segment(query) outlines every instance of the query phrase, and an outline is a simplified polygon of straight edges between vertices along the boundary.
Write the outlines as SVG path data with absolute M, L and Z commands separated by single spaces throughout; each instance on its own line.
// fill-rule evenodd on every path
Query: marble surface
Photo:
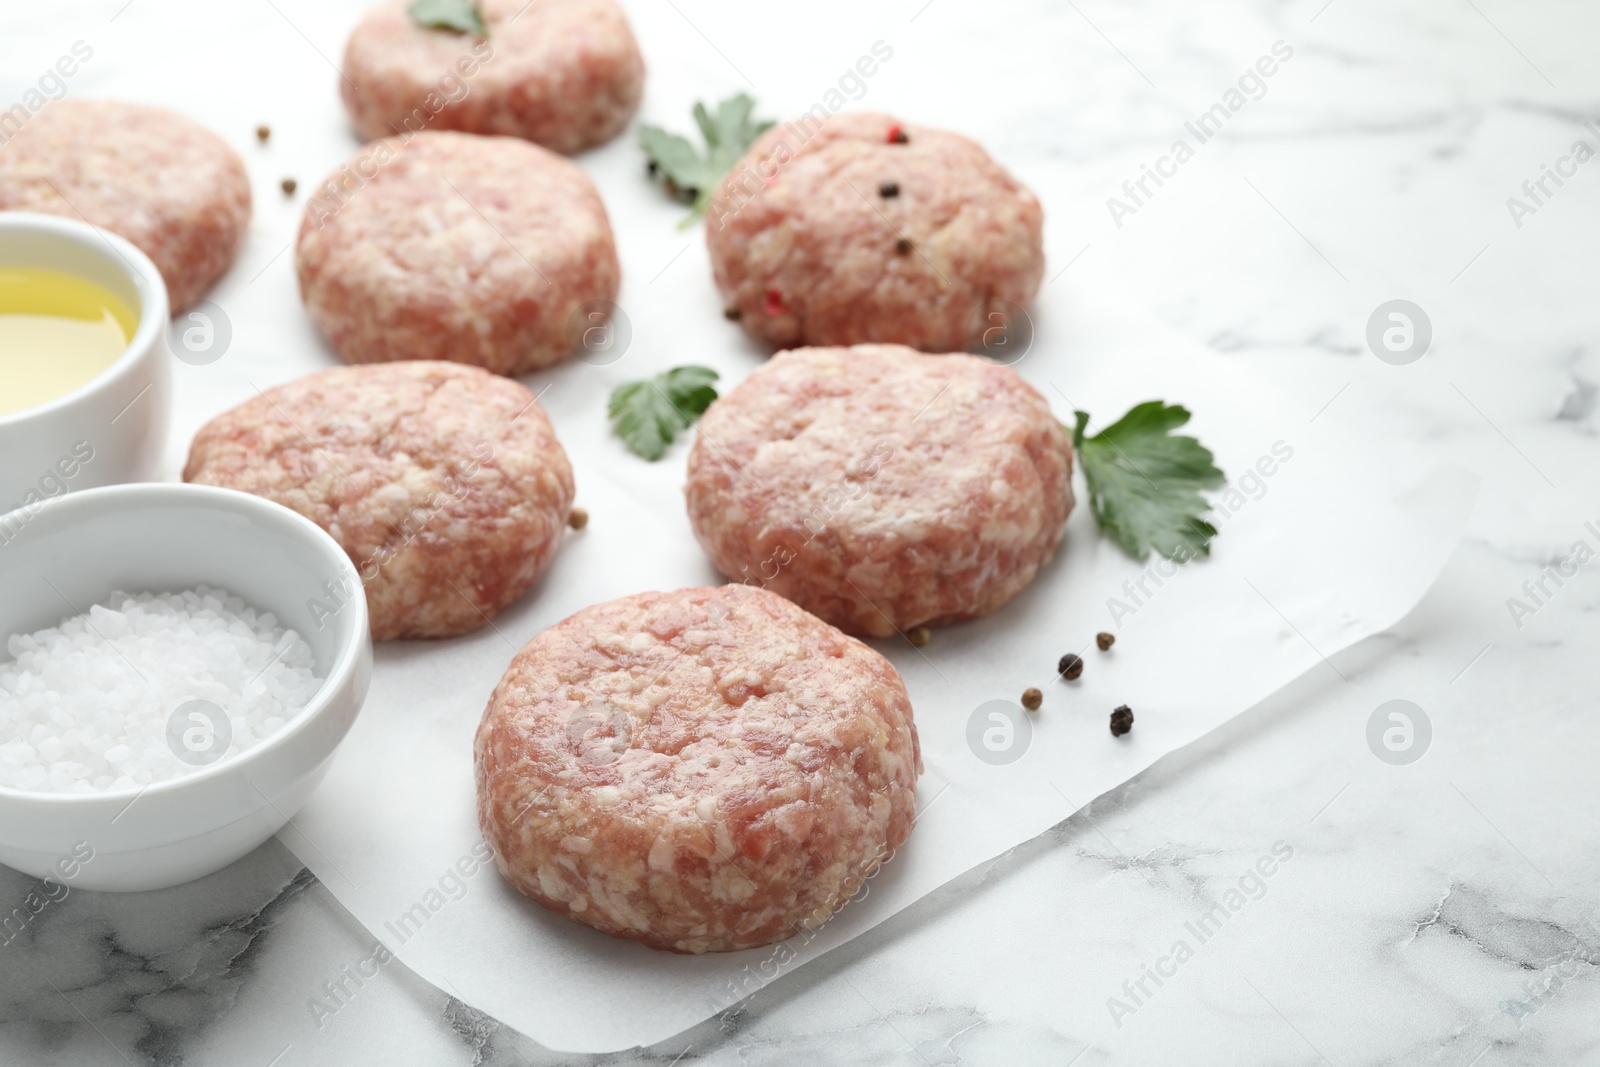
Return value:
M 1054 828 L 708 1022 L 655 1047 L 599 1058 L 545 1050 L 391 963 L 361 981 L 348 976 L 372 953 L 373 941 L 278 843 L 197 884 L 133 897 L 70 891 L 0 947 L 0 1062 L 23 1064 L 1029 1063 L 1536 1064 L 1600 1062 L 1600 844 L 1593 772 L 1600 745 L 1600 562 L 1549 578 L 1581 541 L 1600 546 L 1600 364 L 1594 284 L 1600 280 L 1600 163 L 1585 164 L 1518 219 L 1506 203 L 1582 139 L 1598 149 L 1600 10 L 1575 2 L 1352 0 L 1241 3 L 900 0 L 865 11 L 812 9 L 872 38 L 892 33 L 904 62 L 868 102 L 967 128 L 1038 186 L 1048 205 L 1052 286 L 1090 271 L 1167 324 L 1284 383 L 1310 420 L 1331 404 L 1480 473 L 1484 488 L 1468 534 L 1437 587 L 1394 631 L 1358 646 Z M 87 26 L 111 64 L 121 18 L 161 18 L 118 1 L 0 11 L 0 67 L 8 100 Z M 1295 50 L 1265 89 L 1117 226 L 1107 205 L 1280 39 Z M 1365 346 L 1368 316 L 1392 298 L 1415 300 L 1434 325 L 1431 352 L 1408 367 L 1380 363 Z M 1366 741 L 1369 715 L 1391 698 L 1415 702 L 1433 725 L 1426 756 L 1399 767 L 1377 759 Z M 771 27 L 751 23 L 692 26 L 674 46 L 688 63 L 756 65 L 771 48 Z M 298 65 L 312 40 L 281 31 L 260 42 Z M 22 903 L 30 880 L 0 870 L 0 901 Z M 679 53 L 646 44 L 651 63 L 674 62 Z

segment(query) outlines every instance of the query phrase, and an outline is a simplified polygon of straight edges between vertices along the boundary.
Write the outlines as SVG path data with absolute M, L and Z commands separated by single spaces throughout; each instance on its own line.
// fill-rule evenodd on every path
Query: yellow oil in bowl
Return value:
M 109 368 L 125 350 L 137 327 L 137 316 L 126 302 L 107 289 L 75 275 L 40 268 L 0 266 L 0 417 L 25 410 L 69 394 Z

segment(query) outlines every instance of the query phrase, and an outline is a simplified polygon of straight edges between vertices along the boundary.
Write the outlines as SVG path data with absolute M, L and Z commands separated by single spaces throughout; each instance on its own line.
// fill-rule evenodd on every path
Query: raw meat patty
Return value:
M 359 134 L 369 140 L 426 128 L 521 137 L 566 154 L 605 143 L 621 131 L 637 109 L 642 93 L 645 66 L 625 15 L 613 0 L 480 0 L 479 9 L 491 32 L 488 38 L 418 27 L 406 13 L 411 0 L 391 0 L 371 11 L 350 35 L 345 54 L 341 93 Z
M 200 297 L 231 265 L 243 241 L 251 212 L 251 194 L 245 167 L 237 154 L 219 137 L 183 116 L 161 108 L 110 101 L 63 100 L 49 104 L 0 146 L 0 210 L 36 211 L 83 220 L 122 236 L 148 255 L 163 276 L 174 312 Z
M 475 740 L 479 822 L 502 873 L 517 889 L 547 907 L 610 934 L 682 953 L 737 950 L 776 942 L 826 921 L 907 838 L 913 826 L 920 755 L 909 699 L 898 673 L 881 655 L 773 594 L 740 585 L 641 594 L 587 608 L 533 638 L 514 659 L 489 702 Z
M 806 120 L 770 129 L 722 181 L 708 208 L 706 232 L 716 283 L 728 308 L 752 334 L 781 347 L 891 341 L 938 353 L 975 346 L 995 324 L 1007 326 L 1037 292 L 1043 271 L 1042 212 L 1038 199 L 969 139 L 946 131 L 901 123 L 879 114 L 840 114 L 804 136 Z
M 620 283 L 620 267 L 606 212 L 594 185 L 577 165 L 538 146 L 513 138 L 430 132 L 375 142 L 329 178 L 309 203 L 299 231 L 296 259 L 301 295 L 314 322 L 341 356 L 353 363 L 422 359 L 469 363 L 511 376 L 555 363 L 570 353 L 569 323 L 577 309 L 592 301 L 613 302 Z
M 736 581 L 762 585 L 850 633 L 875 636 L 990 614 L 1022 590 L 1052 557 L 1072 505 L 1070 440 L 1041 395 L 1009 368 L 967 355 L 924 355 L 903 346 L 862 346 L 781 351 L 705 412 L 689 459 L 686 495 L 692 527 L 718 569 Z
M 450 637 L 479 629 L 529 588 L 558 550 L 574 494 L 572 470 L 542 408 L 526 387 L 475 368 L 436 362 L 404 362 L 385 365 L 327 370 L 278 386 L 213 419 L 194 437 L 184 475 L 186 481 L 222 486 L 266 497 L 299 512 L 328 531 L 357 565 L 365 587 L 373 639 Z M 331 611 L 355 590 L 334 590 L 326 603 Z

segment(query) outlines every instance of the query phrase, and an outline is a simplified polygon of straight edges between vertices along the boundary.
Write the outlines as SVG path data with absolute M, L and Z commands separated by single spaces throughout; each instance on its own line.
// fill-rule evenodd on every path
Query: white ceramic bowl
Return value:
M 28 266 L 66 272 L 98 283 L 125 300 L 138 314 L 138 327 L 126 351 L 109 368 L 79 388 L 53 401 L 0 417 L 0 512 L 82 489 L 158 477 L 170 418 L 170 370 L 166 331 L 169 315 L 167 290 L 156 266 L 128 241 L 81 221 L 48 215 L 0 211 L 0 267 Z M 0 526 L 0 546 L 13 533 Z
M 309 705 L 283 728 L 254 747 L 176 778 L 141 787 L 88 794 L 56 794 L 0 788 L 0 863 L 41 878 L 77 847 L 93 850 L 93 860 L 76 865 L 71 887 L 107 890 L 145 890 L 175 885 L 218 870 L 250 851 L 282 827 L 319 783 L 361 706 L 371 679 L 372 655 L 366 604 L 357 570 L 339 545 L 312 521 L 263 498 L 209 486 L 146 483 L 87 490 L 51 500 L 0 551 L 0 639 L 54 625 L 114 592 L 171 592 L 205 584 L 221 587 L 276 617 L 307 640 L 324 683 Z M 355 590 L 331 616 L 329 589 Z

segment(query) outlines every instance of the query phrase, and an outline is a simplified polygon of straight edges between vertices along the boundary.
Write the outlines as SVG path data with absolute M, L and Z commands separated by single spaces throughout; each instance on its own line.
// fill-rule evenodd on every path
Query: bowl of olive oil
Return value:
M 165 285 L 152 262 L 125 239 L 77 220 L 22 212 L 0 212 L 0 551 L 46 500 L 80 489 L 159 478 L 170 413 L 170 372 L 165 333 L 169 310 Z

